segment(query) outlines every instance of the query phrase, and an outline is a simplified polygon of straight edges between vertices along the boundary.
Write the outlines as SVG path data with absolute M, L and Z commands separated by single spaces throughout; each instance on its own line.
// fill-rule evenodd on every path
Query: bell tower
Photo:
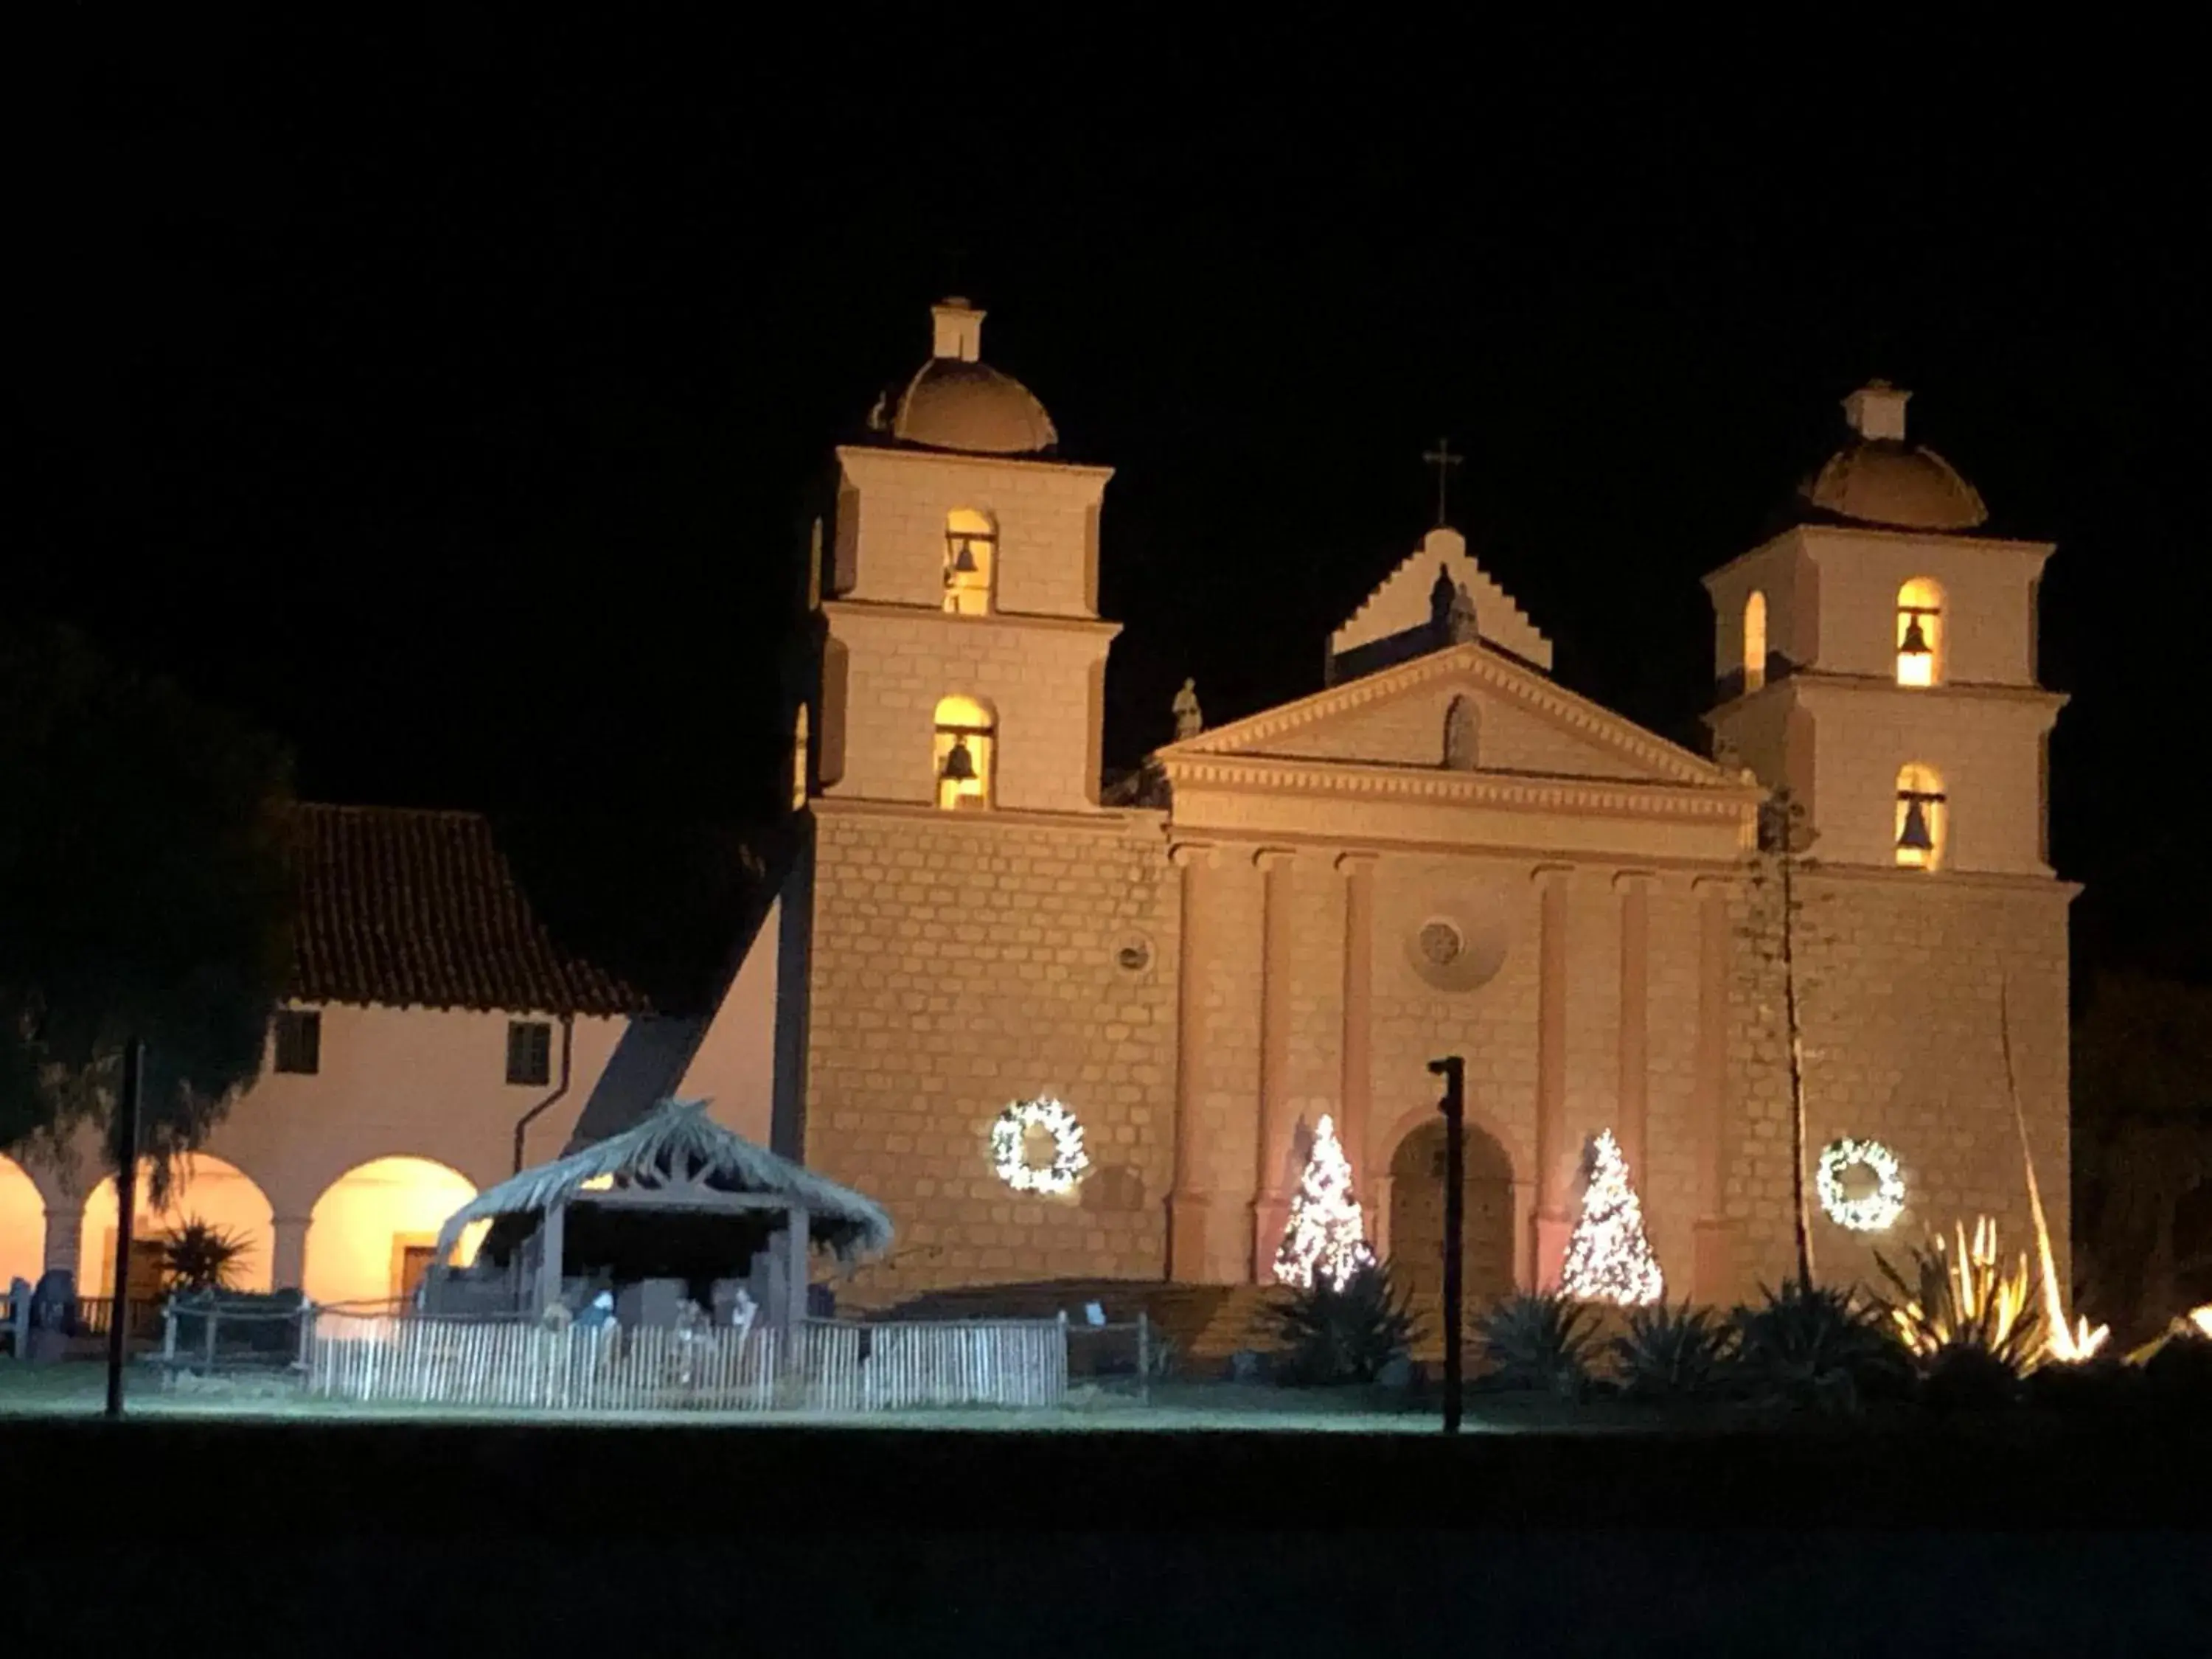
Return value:
M 1705 579 L 1716 611 L 1718 704 L 1707 718 L 1721 743 L 1770 787 L 1787 786 L 1807 815 L 1814 856 L 1827 865 L 2047 878 L 2047 738 L 2065 698 L 2041 688 L 2037 673 L 2038 589 L 2052 545 L 1990 536 L 1982 497 L 1942 456 L 1906 439 L 1906 392 L 1875 380 L 1844 400 L 1850 432 L 1843 446 L 1798 489 L 1790 528 Z
M 834 520 L 819 552 L 818 611 L 825 622 L 816 793 L 826 798 L 929 805 L 951 812 L 1081 811 L 1097 806 L 1104 664 L 1118 626 L 1097 617 L 1098 515 L 1110 470 L 1060 460 L 1056 428 L 1028 388 L 981 361 L 982 311 L 956 297 L 933 307 L 933 355 L 878 401 L 862 440 L 839 447 Z

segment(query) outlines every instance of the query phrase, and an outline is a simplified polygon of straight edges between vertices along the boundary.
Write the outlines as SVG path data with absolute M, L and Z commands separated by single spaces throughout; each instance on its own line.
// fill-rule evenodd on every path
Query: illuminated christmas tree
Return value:
M 1290 1208 L 1285 1231 L 1273 1267 L 1276 1281 L 1303 1287 L 1310 1285 L 1318 1273 L 1340 1288 L 1358 1267 L 1374 1262 L 1374 1255 L 1364 1242 L 1362 1211 L 1352 1191 L 1352 1171 L 1330 1117 L 1323 1115 L 1317 1126 L 1307 1167 Z
M 1606 1130 L 1591 1145 L 1588 1162 L 1588 1177 L 1581 1215 L 1571 1239 L 1561 1280 L 1562 1293 L 1573 1299 L 1642 1306 L 1659 1303 L 1663 1297 L 1663 1276 L 1645 1233 L 1639 1201 L 1631 1184 L 1626 1163 L 1611 1131 Z

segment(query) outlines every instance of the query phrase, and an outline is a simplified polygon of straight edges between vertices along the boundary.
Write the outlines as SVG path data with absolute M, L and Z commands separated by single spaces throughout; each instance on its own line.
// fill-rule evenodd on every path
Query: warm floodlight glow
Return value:
M 992 803 L 995 752 L 995 718 L 988 706 L 975 699 L 958 695 L 944 697 L 936 708 L 933 763 L 937 805 L 946 811 L 986 807 Z
M 1743 616 L 1743 687 L 1747 692 L 1760 689 L 1765 682 L 1768 653 L 1767 635 L 1767 602 L 1762 591 L 1753 591 L 1746 602 Z
M 131 1272 L 131 1294 L 148 1297 L 159 1291 L 158 1241 L 189 1220 L 198 1219 L 245 1239 L 247 1248 L 235 1269 L 235 1288 L 262 1292 L 273 1288 L 274 1211 L 260 1188 L 237 1167 L 207 1153 L 185 1153 L 178 1158 L 170 1201 L 159 1212 L 149 1206 L 151 1163 L 142 1164 L 136 1188 L 135 1253 Z M 85 1200 L 76 1280 L 85 1294 L 114 1295 L 114 1260 L 118 1206 L 112 1176 L 103 1178 Z
M 1877 1261 L 1892 1283 L 1907 1293 L 1905 1300 L 1887 1306 L 1899 1337 L 1913 1352 L 1929 1358 L 1954 1344 L 1971 1344 L 1991 1353 L 2013 1355 L 2023 1368 L 2033 1368 L 2044 1356 L 2047 1341 L 2034 1328 L 2027 1262 L 2024 1253 L 2008 1274 L 2000 1268 L 1996 1224 L 1990 1217 L 1980 1217 L 1970 1245 L 1961 1221 L 1955 1224 L 1955 1251 L 1938 1232 L 1930 1249 L 1918 1253 L 1919 1284 L 1911 1286 L 1885 1261 Z
M 34 1285 L 42 1273 L 45 1232 L 45 1201 L 27 1174 L 9 1159 L 0 1156 L 0 1287 L 18 1276 Z
M 1941 588 L 1930 579 L 1917 578 L 1905 583 L 1899 592 L 1896 616 L 1896 683 L 1902 686 L 1922 688 L 1936 685 L 1941 678 L 1943 636 L 1942 599 Z
M 802 702 L 797 709 L 794 720 L 792 783 L 792 806 L 793 811 L 804 810 L 810 795 L 809 775 L 810 720 L 808 707 Z
M 465 1176 L 441 1164 L 421 1158 L 394 1156 L 371 1160 L 348 1171 L 325 1190 L 313 1206 L 306 1243 L 305 1289 L 311 1299 L 323 1304 L 375 1303 L 410 1296 L 435 1258 L 436 1238 L 448 1216 L 476 1196 L 477 1188 Z M 455 1266 L 471 1262 L 489 1224 L 478 1223 L 464 1231 L 452 1259 Z

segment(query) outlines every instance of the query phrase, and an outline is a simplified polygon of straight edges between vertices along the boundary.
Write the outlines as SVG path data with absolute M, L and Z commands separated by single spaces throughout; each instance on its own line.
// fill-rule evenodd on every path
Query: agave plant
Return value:
M 1591 1310 L 1585 1305 L 1553 1293 L 1520 1294 L 1504 1299 L 1475 1322 L 1477 1343 L 1490 1368 L 1486 1381 L 1498 1389 L 1542 1392 L 1569 1399 L 1578 1398 L 1589 1382 L 1589 1355 L 1595 1336 L 1589 1327 Z
M 1272 1311 L 1272 1320 L 1285 1345 L 1283 1374 L 1297 1382 L 1316 1385 L 1374 1382 L 1387 1365 L 1407 1354 L 1414 1334 L 1414 1322 L 1385 1264 L 1370 1261 L 1355 1268 L 1339 1285 L 1322 1273 Z
M 181 1222 L 161 1240 L 161 1265 L 165 1286 L 173 1291 L 201 1292 L 234 1288 L 239 1267 L 252 1246 L 243 1235 L 193 1216 Z
M 2047 1349 L 2040 1314 L 2031 1292 L 2027 1261 L 2024 1253 L 2008 1274 L 1999 1265 L 1996 1226 L 1988 1217 L 1979 1218 L 1970 1246 L 1962 1222 L 1954 1228 L 1955 1249 L 1939 1234 L 1911 1252 L 1916 1280 L 1911 1282 L 1878 1253 L 1875 1263 L 1898 1294 L 1881 1304 L 1898 1336 L 1930 1377 L 1940 1372 L 1960 1376 L 2007 1375 L 2015 1383 L 2045 1359 Z
M 1677 1399 L 1710 1392 L 1719 1382 L 1733 1333 L 1707 1309 L 1693 1309 L 1686 1304 L 1674 1310 L 1661 1304 L 1633 1309 L 1627 1314 L 1627 1331 L 1613 1338 L 1608 1346 L 1617 1367 L 1624 1392 L 1632 1397 L 1650 1400 Z
M 1881 1321 L 1847 1292 L 1791 1279 L 1777 1290 L 1761 1290 L 1765 1299 L 1759 1306 L 1735 1309 L 1729 1322 L 1735 1344 L 1729 1369 L 1756 1401 L 1835 1412 L 1855 1412 L 1867 1398 L 1904 1390 L 1911 1379 L 1908 1353 Z

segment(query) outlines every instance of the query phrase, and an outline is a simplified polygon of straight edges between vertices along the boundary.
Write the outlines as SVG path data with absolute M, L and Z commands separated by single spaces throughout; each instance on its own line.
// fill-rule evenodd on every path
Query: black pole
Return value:
M 1429 1062 L 1429 1071 L 1444 1078 L 1444 1092 L 1439 1106 L 1446 1122 L 1446 1148 L 1443 1285 L 1444 1389 L 1443 1429 L 1448 1435 L 1459 1432 L 1464 1402 L 1462 1345 L 1462 1307 L 1463 1169 L 1464 1162 L 1463 1114 L 1464 1057 L 1453 1055 Z
M 135 1037 L 125 1044 L 116 1127 L 117 1158 L 116 1183 L 118 1218 L 114 1279 L 108 1339 L 106 1416 L 111 1420 L 120 1420 L 124 1408 L 124 1368 L 129 1315 L 129 1271 L 132 1249 L 140 1109 L 144 1059 L 143 1042 Z

